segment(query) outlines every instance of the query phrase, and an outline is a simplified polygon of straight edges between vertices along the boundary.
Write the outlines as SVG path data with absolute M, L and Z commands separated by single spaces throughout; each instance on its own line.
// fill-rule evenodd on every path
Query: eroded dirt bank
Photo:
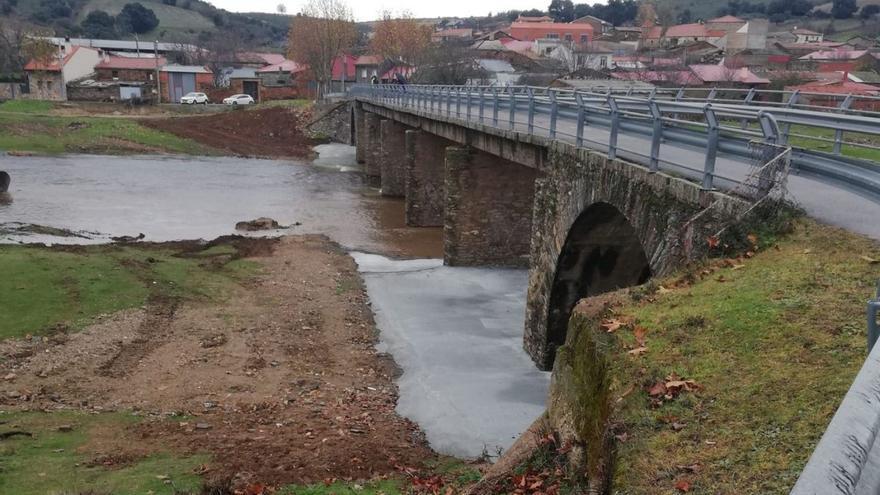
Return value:
M 303 127 L 308 120 L 308 110 L 284 107 L 269 107 L 251 110 L 241 109 L 217 114 L 191 117 L 177 117 L 161 119 L 146 119 L 142 121 L 143 125 L 189 139 L 233 155 L 266 158 L 304 158 L 312 155 L 312 147 L 317 143 L 303 132 Z
M 376 331 L 361 282 L 352 259 L 323 236 L 298 236 L 250 241 L 244 256 L 261 264 L 260 274 L 234 287 L 222 301 L 196 301 L 155 293 L 142 308 L 124 311 L 105 317 L 80 332 L 59 332 L 48 336 L 8 340 L 0 343 L 0 407 L 9 410 L 139 411 L 147 420 L 128 427 L 123 438 L 93 438 L 87 449 L 100 463 L 129 462 L 161 448 L 183 453 L 209 453 L 213 459 L 201 470 L 210 485 L 243 486 L 257 482 L 272 485 L 315 482 L 330 479 L 368 478 L 397 471 L 402 466 L 417 466 L 435 457 L 417 427 L 394 412 L 397 395 L 394 362 L 375 351 Z M 212 256 L 203 263 L 219 263 L 223 260 Z

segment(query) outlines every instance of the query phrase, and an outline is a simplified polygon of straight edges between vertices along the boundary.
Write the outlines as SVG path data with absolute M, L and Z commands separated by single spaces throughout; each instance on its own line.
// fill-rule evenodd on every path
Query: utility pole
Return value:
M 155 40 L 154 43 L 155 71 L 155 80 L 156 96 L 156 100 L 157 104 L 161 104 L 161 84 L 159 76 L 160 72 L 159 69 L 158 40 Z

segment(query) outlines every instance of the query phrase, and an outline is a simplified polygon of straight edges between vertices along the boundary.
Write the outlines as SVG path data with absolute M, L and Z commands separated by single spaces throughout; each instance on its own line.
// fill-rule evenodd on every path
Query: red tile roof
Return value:
M 692 23 L 690 24 L 685 24 L 670 26 L 666 31 L 665 36 L 669 38 L 686 37 L 708 37 L 709 34 L 704 25 L 699 23 Z
M 356 65 L 378 65 L 383 62 L 383 58 L 378 55 L 365 55 L 358 57 L 356 61 Z
M 814 60 L 837 61 L 853 60 L 858 59 L 869 53 L 868 50 L 828 50 L 824 51 L 818 51 L 810 53 L 807 55 L 800 57 L 800 60 Z
M 727 15 L 720 17 L 706 21 L 712 23 L 744 23 L 745 21 L 737 17 L 730 15 Z
M 280 63 L 267 66 L 257 70 L 258 73 L 281 72 L 297 73 L 306 70 L 306 66 L 302 65 L 290 60 L 285 60 Z
M 46 62 L 34 60 L 30 60 L 24 67 L 25 71 L 59 72 L 60 72 L 62 68 L 77 51 L 81 47 L 74 45 L 60 62 L 57 57 L 53 57 L 50 61 Z
M 160 57 L 157 65 L 157 59 L 153 58 L 143 58 L 127 57 L 111 56 L 98 63 L 95 67 L 97 69 L 120 69 L 143 70 L 153 70 L 158 66 L 164 66 L 168 61 L 164 58 Z
M 880 95 L 880 91 L 877 87 L 866 84 L 845 80 L 847 81 L 835 81 L 815 82 L 794 86 L 785 87 L 786 90 L 798 90 L 802 92 L 827 93 L 836 93 L 862 95 L 870 95 L 875 96 Z
M 733 82 L 747 84 L 768 84 L 772 81 L 762 78 L 753 73 L 747 68 L 730 68 L 720 65 L 696 64 L 688 66 L 699 78 L 708 83 L 721 82 Z

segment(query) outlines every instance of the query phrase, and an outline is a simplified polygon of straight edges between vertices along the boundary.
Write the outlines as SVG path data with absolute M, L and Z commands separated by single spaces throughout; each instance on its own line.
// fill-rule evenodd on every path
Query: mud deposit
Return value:
M 0 408 L 13 411 L 136 411 L 147 420 L 127 427 L 123 438 L 93 438 L 88 448 L 116 459 L 140 458 L 160 448 L 183 453 L 209 453 L 213 458 L 201 471 L 210 486 L 241 487 L 256 482 L 277 486 L 289 483 L 317 482 L 332 478 L 347 479 L 369 478 L 394 472 L 396 465 L 417 466 L 435 457 L 416 426 L 396 414 L 395 364 L 375 350 L 376 331 L 355 262 L 336 245 L 321 236 L 294 236 L 277 239 L 226 240 L 210 246 L 216 250 L 223 242 L 236 243 L 237 254 L 260 264 L 259 274 L 235 286 L 222 301 L 207 302 L 155 293 L 143 307 L 106 316 L 80 332 L 67 332 L 63 327 L 44 337 L 9 339 L 0 346 Z M 154 247 L 177 250 L 180 256 L 197 256 L 205 244 L 169 243 Z M 213 255 L 204 262 L 222 265 L 226 258 Z

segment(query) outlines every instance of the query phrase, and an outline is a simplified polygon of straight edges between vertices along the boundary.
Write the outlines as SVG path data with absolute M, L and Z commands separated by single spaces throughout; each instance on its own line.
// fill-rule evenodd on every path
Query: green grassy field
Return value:
M 632 300 L 615 309 L 613 318 L 631 323 L 614 333 L 621 357 L 615 359 L 613 396 L 621 398 L 615 414 L 626 440 L 619 442 L 616 469 L 617 494 L 677 494 L 676 483 L 685 480 L 696 494 L 787 494 L 865 358 L 865 301 L 872 296 L 879 273 L 880 247 L 874 242 L 804 219 L 792 235 L 777 241 L 759 239 L 754 257 L 732 259 L 654 282 L 632 292 Z M 666 400 L 650 396 L 649 388 L 671 376 L 694 380 L 699 388 Z M 634 329 L 643 330 L 645 351 L 635 358 L 627 352 L 641 345 Z
M 55 105 L 51 102 L 39 101 L 13 100 L 0 105 L 0 151 L 52 154 L 79 152 L 103 154 L 159 153 L 206 155 L 216 155 L 216 151 L 193 141 L 142 126 L 135 120 L 127 118 L 97 117 L 70 117 L 50 114 Z
M 71 249 L 0 245 L 0 271 L 8 275 L 0 279 L 0 298 L 3 302 L 5 317 L 0 320 L 0 339 L 52 332 L 59 324 L 71 329 L 82 328 L 97 316 L 143 305 L 152 293 L 171 297 L 213 299 L 224 297 L 228 288 L 257 271 L 257 266 L 252 262 L 234 258 L 235 247 L 226 245 L 218 246 L 202 252 L 183 256 L 176 249 L 142 246 L 96 246 Z M 220 265 L 211 264 L 212 259 L 222 261 Z
M 140 495 L 150 493 L 199 493 L 203 482 L 194 471 L 196 467 L 208 461 L 207 455 L 180 456 L 160 451 L 150 452 L 109 467 L 102 465 L 100 454 L 90 444 L 96 437 L 106 439 L 124 435 L 126 428 L 141 419 L 125 413 L 94 414 L 70 412 L 36 413 L 0 413 L 0 433 L 19 431 L 28 433 L 33 436 L 13 436 L 0 442 L 0 492 L 19 495 L 42 495 L 50 493 L 111 493 L 115 495 Z

